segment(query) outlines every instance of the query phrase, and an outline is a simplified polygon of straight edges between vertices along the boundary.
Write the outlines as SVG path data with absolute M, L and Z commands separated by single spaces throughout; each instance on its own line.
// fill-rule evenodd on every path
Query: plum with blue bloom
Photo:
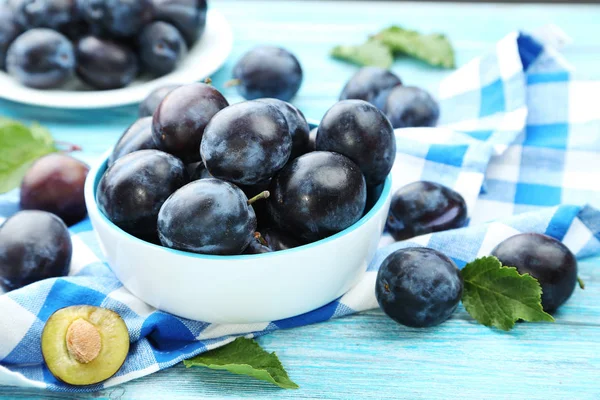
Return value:
M 366 101 L 374 105 L 381 110 L 383 110 L 385 102 L 392 88 L 402 84 L 401 79 L 391 71 L 378 67 L 371 66 L 362 68 L 352 76 L 343 89 L 340 95 L 340 100 L 356 99 Z
M 438 183 L 425 181 L 417 181 L 402 187 L 394 193 L 386 226 L 391 235 L 398 241 L 425 234 L 459 228 L 465 225 L 467 218 L 467 207 L 464 198 L 455 191 Z
M 360 219 L 366 204 L 366 185 L 364 177 L 359 168 L 352 160 L 338 153 L 319 151 L 306 154 L 294 160 L 274 178 L 270 188 L 271 196 L 268 200 L 268 213 L 276 228 L 293 236 L 299 241 L 306 243 L 322 239 L 348 228 Z
M 230 183 L 217 179 L 212 178 L 194 181 L 178 190 L 166 200 L 162 206 L 158 215 L 158 232 L 161 243 L 166 247 L 203 254 L 230 255 L 241 254 L 253 239 L 257 224 L 255 213 L 247 197 L 238 187 Z
M 383 182 L 391 170 L 396 156 L 396 142 L 392 126 L 383 113 L 373 105 L 363 100 L 344 100 L 337 103 L 328 110 L 319 124 L 316 140 L 316 150 L 321 151 L 331 151 L 345 155 L 357 164 L 360 168 L 368 185 L 377 185 Z
M 66 82 L 73 74 L 76 62 L 75 52 L 71 43 L 65 36 L 55 31 L 45 28 L 37 28 L 28 31 L 17 37 L 7 50 L 6 67 L 9 74 L 26 86 L 43 89 L 56 87 Z
M 302 68 L 297 58 L 287 50 L 279 47 L 271 46 L 258 46 L 247 52 L 237 63 L 234 67 L 233 76 L 235 84 L 241 96 L 248 100 L 263 98 L 274 98 L 285 101 L 291 100 L 297 93 L 301 85 L 303 78 Z
M 128 85 L 136 78 L 139 71 L 139 65 L 137 57 L 132 48 L 114 41 L 93 36 L 87 36 L 79 41 L 76 46 L 77 66 L 77 74 L 81 80 L 93 87 L 100 90 L 116 89 Z
M 0 227 L 0 287 L 7 291 L 14 290 L 43 279 L 66 276 L 69 272 L 72 253 L 72 244 L 70 235 L 65 224 L 55 215 L 48 212 L 35 210 L 20 211 L 8 219 Z
M 438 103 L 435 100 L 428 92 L 423 89 L 415 87 L 399 85 L 393 88 L 388 94 L 383 106 L 383 110 L 389 119 L 394 128 L 421 127 L 432 127 L 436 125 L 439 118 L 440 111 Z
M 141 32 L 139 36 L 138 41 L 140 60 L 143 67 L 144 71 L 153 75 L 161 76 L 172 72 L 187 54 L 187 46 L 180 32 L 172 25 L 161 21 L 157 21 L 146 26 Z
M 162 101 L 171 91 L 180 86 L 181 85 L 165 85 L 153 90 L 144 100 L 140 103 L 138 113 L 140 118 L 152 116 Z
M 447 320 L 456 309 L 461 299 L 463 290 L 463 282 L 459 270 L 452 260 L 443 254 L 433 249 L 427 248 L 408 248 L 395 251 L 386 258 L 381 265 L 376 280 L 376 298 L 381 308 L 390 318 L 403 325 L 420 328 L 436 326 Z
M 292 149 L 292 139 L 286 119 L 276 106 L 260 101 L 248 101 L 229 106 L 216 114 L 206 128 L 200 147 L 200 152 L 205 165 L 209 173 L 216 178 L 223 179 L 240 185 L 249 186 L 267 180 L 284 167 L 290 157 Z
M 127 128 L 117 142 L 108 160 L 108 166 L 110 167 L 115 161 L 124 156 L 136 151 L 148 149 L 156 149 L 156 145 L 154 142 L 152 135 L 152 117 L 145 117 L 137 120 Z
M 159 149 L 166 151 L 180 158 L 187 163 L 200 161 L 200 145 L 208 124 L 217 113 L 229 105 L 227 101 L 220 92 L 213 87 L 203 83 L 194 83 L 179 87 L 171 91 L 159 105 L 153 116 L 153 138 Z
M 178 158 L 158 150 L 141 150 L 129 154 L 117 160 L 103 175 L 98 185 L 96 195 L 99 208 L 108 219 L 125 231 L 135 236 L 152 241 L 156 241 L 157 221 L 160 208 L 170 195 L 188 182 L 188 176 L 183 163 Z

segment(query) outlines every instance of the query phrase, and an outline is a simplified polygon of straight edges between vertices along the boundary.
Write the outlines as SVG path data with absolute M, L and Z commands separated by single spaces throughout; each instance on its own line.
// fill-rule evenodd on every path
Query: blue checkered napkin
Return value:
M 387 254 L 401 247 L 427 245 L 448 254 L 461 266 L 479 255 L 488 254 L 492 247 L 510 235 L 525 231 L 544 232 L 561 240 L 579 257 L 600 253 L 600 215 L 594 208 L 577 206 L 548 207 L 547 195 L 530 193 L 530 205 L 544 209 L 513 216 L 519 209 L 515 206 L 507 218 L 486 224 L 475 224 L 474 220 L 494 213 L 495 203 L 479 212 L 482 202 L 509 203 L 489 198 L 503 194 L 494 185 L 488 165 L 491 155 L 497 178 L 506 179 L 515 164 L 502 162 L 515 146 L 523 146 L 529 137 L 529 124 L 522 143 L 511 145 L 524 129 L 528 110 L 537 110 L 545 99 L 530 95 L 531 80 L 548 81 L 560 71 L 550 51 L 527 36 L 514 34 L 501 41 L 492 54 L 475 61 L 443 83 L 441 89 L 443 122 L 462 131 L 418 129 L 397 130 L 398 157 L 392 173 L 395 187 L 420 179 L 433 180 L 454 188 L 465 196 L 472 212 L 472 226 L 458 230 L 423 236 L 407 242 L 389 244 L 389 238 L 384 235 L 382 246 L 360 283 L 338 300 L 304 315 L 284 320 L 246 325 L 218 325 L 182 319 L 154 309 L 133 296 L 115 277 L 105 263 L 90 224 L 87 220 L 72 228 L 74 253 L 70 277 L 42 281 L 0 297 L 0 384 L 28 386 L 64 391 L 90 391 L 118 384 L 160 370 L 201 352 L 226 344 L 239 335 L 260 336 L 276 330 L 301 326 L 375 307 L 374 282 L 378 267 Z M 132 346 L 128 359 L 116 376 L 100 385 L 83 388 L 70 387 L 57 381 L 43 364 L 40 348 L 41 331 L 46 320 L 56 309 L 75 304 L 99 305 L 115 310 L 123 317 L 129 329 Z M 0 198 L 0 215 L 6 216 L 15 211 L 17 197 L 14 192 Z M 556 135 L 550 129 L 536 139 L 541 149 L 556 143 Z M 549 179 L 547 184 L 555 184 L 565 194 L 576 183 Z M 581 102 L 575 90 L 569 99 L 570 104 Z M 562 149 L 566 156 L 573 148 L 567 146 Z M 543 72 L 548 65 L 553 67 L 552 72 Z M 479 196 L 485 178 L 485 193 Z M 520 173 L 514 184 L 522 183 Z M 500 171 L 507 164 L 506 175 Z M 517 166 L 523 169 L 520 157 Z M 562 163 L 563 172 L 569 163 Z M 539 169 L 544 170 L 542 158 Z

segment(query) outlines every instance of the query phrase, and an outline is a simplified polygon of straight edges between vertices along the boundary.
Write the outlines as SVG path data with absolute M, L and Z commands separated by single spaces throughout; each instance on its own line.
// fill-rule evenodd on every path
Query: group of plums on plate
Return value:
M 204 82 L 164 87 L 153 91 L 139 107 L 140 117 L 118 139 L 95 192 L 99 210 L 118 227 L 143 241 L 182 251 L 220 256 L 269 253 L 309 244 L 345 230 L 364 217 L 375 204 L 394 163 L 396 152 L 395 127 L 434 126 L 439 116 L 439 105 L 422 89 L 404 86 L 392 72 L 370 67 L 363 68 L 350 79 L 339 98 L 312 132 L 302 112 L 288 101 L 297 93 L 303 78 L 301 65 L 293 54 L 279 47 L 259 46 L 243 56 L 234 68 L 234 79 L 245 101 L 231 105 L 217 88 Z M 21 208 L 46 211 L 20 211 L 0 226 L 0 285 L 8 291 L 45 278 L 67 275 L 73 246 L 66 227 L 86 215 L 82 192 L 87 166 L 65 155 L 50 155 L 37 161 L 26 175 L 21 188 Z M 393 253 L 384 260 L 377 277 L 376 296 L 383 310 L 395 320 L 408 326 L 423 327 L 437 325 L 448 318 L 460 302 L 463 283 L 453 260 L 430 248 L 407 248 Z M 393 194 L 386 229 L 397 240 L 464 226 L 467 220 L 467 205 L 459 193 L 435 182 L 417 181 L 403 187 Z M 572 294 L 577 271 L 574 255 L 557 240 L 540 234 L 523 234 L 508 238 L 492 252 L 505 264 L 536 277 L 542 286 L 544 310 L 553 311 Z M 51 174 L 54 185 L 45 183 Z M 77 328 L 83 330 L 90 328 L 82 323 Z M 72 317 L 83 311 L 75 310 Z
M 154 78 L 172 72 L 186 55 L 190 47 L 202 36 L 206 22 L 207 0 L 7 0 L 0 4 L 0 66 L 23 85 L 39 89 L 57 88 L 66 83 L 74 75 L 93 89 L 102 90 L 119 88 L 129 85 L 140 73 Z

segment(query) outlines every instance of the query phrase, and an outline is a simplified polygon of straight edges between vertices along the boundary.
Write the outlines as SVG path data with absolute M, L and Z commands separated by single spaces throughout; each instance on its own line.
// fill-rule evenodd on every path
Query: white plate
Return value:
M 174 72 L 150 81 L 137 80 L 125 88 L 112 90 L 96 91 L 84 88 L 83 84 L 74 83 L 69 86 L 75 90 L 41 90 L 29 88 L 22 85 L 6 73 L 0 71 L 0 98 L 29 105 L 55 108 L 74 109 L 87 109 L 115 107 L 139 103 L 155 88 L 168 84 L 178 84 L 189 83 L 202 80 L 215 72 L 223 65 L 230 53 L 233 45 L 233 35 L 231 27 L 223 15 L 216 11 L 210 10 L 207 15 L 207 21 L 205 31 L 201 39 L 192 47 L 184 60 Z

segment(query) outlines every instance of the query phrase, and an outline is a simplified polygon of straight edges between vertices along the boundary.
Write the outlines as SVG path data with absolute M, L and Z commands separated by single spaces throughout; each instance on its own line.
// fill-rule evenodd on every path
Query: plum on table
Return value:
M 156 76 L 161 76 L 169 73 L 175 70 L 177 66 L 187 54 L 187 46 L 180 32 L 172 25 L 161 21 L 157 21 L 145 26 L 138 37 L 138 44 L 140 60 L 144 71 Z
M 169 154 L 156 150 L 141 150 L 126 155 L 116 161 L 103 175 L 98 185 L 96 196 L 100 211 L 111 221 L 125 231 L 139 238 L 150 241 L 154 241 L 157 233 L 157 219 L 161 207 L 170 195 L 188 182 L 187 172 L 181 160 Z
M 297 58 L 291 53 L 283 48 L 271 46 L 258 46 L 247 52 L 236 64 L 233 71 L 233 77 L 240 95 L 249 100 L 264 98 L 274 98 L 285 101 L 291 100 L 299 90 L 303 77 L 303 71 Z
M 257 184 L 270 178 L 286 164 L 290 156 L 292 148 L 292 139 L 285 117 L 276 106 L 262 101 L 248 101 L 232 105 L 217 113 L 207 125 L 200 147 L 201 156 L 208 171 L 212 176 L 238 184 L 248 186 Z
M 341 94 L 339 100 L 343 100 L 354 99 L 367 101 L 377 107 L 378 109 L 383 110 L 387 98 L 392 88 L 402 84 L 400 78 L 390 71 L 381 67 L 368 66 L 360 69 L 352 76 L 343 89 Z
M 77 74 L 81 80 L 96 89 L 104 90 L 121 88 L 128 85 L 136 78 L 139 71 L 139 67 L 136 54 L 130 47 L 112 40 L 104 39 L 94 36 L 86 36 L 79 41 L 76 46 L 77 66 L 76 70 Z
M 22 181 L 20 189 L 20 209 L 31 209 L 47 211 L 57 215 L 69 226 L 81 221 L 87 214 L 84 196 L 84 186 L 89 169 L 88 165 L 70 156 L 59 153 L 54 153 L 42 157 L 33 163 L 26 173 Z
M 72 242 L 66 226 L 60 218 L 53 214 L 44 211 L 29 210 L 18 212 L 4 222 L 0 227 L 0 287 L 7 291 L 15 290 L 27 285 L 44 279 L 65 276 L 69 273 L 72 254 Z
M 366 202 L 366 187 L 365 180 L 358 166 L 348 158 L 339 153 L 317 151 L 308 153 L 294 160 L 275 176 L 270 187 L 271 195 L 267 202 L 269 215 L 276 228 L 293 236 L 304 244 L 328 237 L 349 227 L 361 218 Z
M 162 205 L 158 218 L 158 232 L 161 243 L 166 247 L 204 254 L 231 255 L 241 254 L 253 239 L 256 228 L 256 217 L 248 199 L 238 187 L 228 182 L 212 178 L 192 182 L 178 190 Z
M 432 127 L 436 125 L 439 118 L 440 112 L 439 105 L 428 92 L 420 88 L 400 85 L 393 88 L 387 96 L 383 110 L 389 119 L 394 128 L 421 127 Z
M 401 324 L 412 327 L 430 327 L 438 325 L 448 319 L 457 307 L 462 297 L 463 283 L 459 270 L 451 259 L 438 251 L 428 248 L 407 248 L 398 250 L 388 256 L 381 265 L 376 280 L 376 298 L 382 310 L 391 318 Z
M 212 86 L 202 83 L 193 83 L 176 88 L 169 93 L 158 106 L 153 116 L 153 138 L 159 149 L 163 150 L 180 158 L 187 163 L 200 161 L 200 147 L 207 125 L 219 111 L 226 108 L 229 104 L 220 92 Z
M 338 102 L 328 110 L 319 124 L 316 141 L 316 147 L 318 151 L 328 151 L 340 153 L 354 161 L 360 168 L 368 185 L 377 185 L 384 181 L 392 168 L 396 155 L 396 142 L 392 126 L 383 113 L 373 105 L 363 100 L 344 100 Z
M 25 86 L 42 89 L 55 88 L 66 82 L 73 74 L 76 62 L 74 50 L 70 41 L 63 35 L 53 30 L 45 28 L 36 28 L 25 32 L 16 38 L 8 48 L 6 58 L 6 67 L 8 73 Z
M 402 187 L 393 194 L 390 210 L 386 226 L 391 235 L 398 241 L 430 233 L 463 227 L 467 219 L 467 207 L 464 198 L 455 191 L 438 183 L 425 181 L 417 181 Z
M 515 267 L 520 274 L 528 274 L 537 279 L 542 289 L 541 301 L 544 311 L 553 312 L 571 297 L 577 283 L 577 260 L 571 251 L 561 242 L 549 236 L 537 233 L 524 233 L 510 237 L 502 242 L 492 251 L 492 255 L 498 258 L 504 266 Z

